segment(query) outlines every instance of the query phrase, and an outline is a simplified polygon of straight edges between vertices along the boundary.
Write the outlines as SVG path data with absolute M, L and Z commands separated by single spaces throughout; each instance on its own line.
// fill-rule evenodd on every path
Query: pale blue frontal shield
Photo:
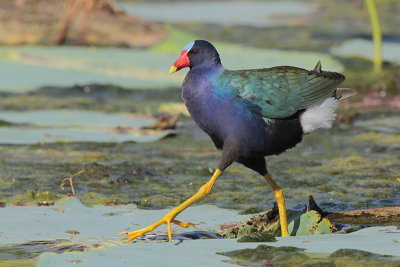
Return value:
M 192 42 L 184 46 L 183 51 L 189 51 L 193 46 L 195 42 Z

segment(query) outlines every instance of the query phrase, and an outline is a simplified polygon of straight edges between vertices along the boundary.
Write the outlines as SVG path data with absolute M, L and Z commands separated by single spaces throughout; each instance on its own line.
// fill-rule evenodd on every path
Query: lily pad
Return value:
M 155 119 L 151 117 L 140 116 L 136 114 L 126 113 L 116 113 L 112 114 L 94 111 L 74 110 L 37 110 L 24 112 L 2 111 L 0 114 L 0 119 L 15 123 L 24 124 L 30 124 L 39 127 L 75 127 L 98 128 L 108 128 L 120 126 L 139 128 L 154 123 Z
M 332 233 L 337 230 L 330 221 L 325 218 L 321 219 L 321 215 L 317 212 L 312 210 L 303 214 L 298 218 L 289 223 L 288 228 L 290 235 L 294 236 L 311 235 L 315 235 Z
M 153 124 L 156 120 L 153 118 L 148 118 L 126 113 L 118 114 L 109 114 L 93 111 L 65 110 L 39 110 L 37 111 L 15 112 L 4 112 L 0 113 L 0 119 L 7 121 L 19 126 L 11 127 L 0 127 L 0 133 L 2 137 L 0 143 L 5 144 L 29 144 L 41 142 L 54 142 L 58 141 L 69 142 L 124 142 L 128 141 L 139 142 L 154 142 L 177 132 L 173 130 L 140 130 L 141 127 Z
M 177 1 L 175 2 L 153 3 L 144 2 L 142 3 L 121 3 L 120 6 L 127 12 L 147 19 L 152 21 L 172 23 L 186 22 L 207 23 L 213 24 L 232 25 L 263 27 L 282 27 L 292 25 L 300 19 L 310 15 L 317 6 L 313 3 L 302 3 L 294 1 L 271 1 L 267 2 L 253 1 L 233 1 L 228 4 L 224 1 L 201 1 L 191 2 Z
M 371 40 L 359 39 L 352 39 L 347 41 L 346 41 L 339 46 L 331 48 L 331 53 L 335 55 L 349 57 L 361 57 L 373 60 L 374 56 L 374 45 Z M 395 42 L 382 42 L 382 60 L 393 63 L 400 64 L 400 44 Z
M 49 85 L 61 86 L 66 85 L 98 83 L 119 85 L 130 88 L 164 88 L 173 86 L 179 84 L 183 78 L 178 75 L 172 76 L 168 75 L 168 71 L 176 56 L 165 54 L 157 54 L 137 49 L 117 48 L 63 47 L 53 47 L 23 46 L 21 47 L 2 47 L 0 54 L 1 69 L 3 77 L 7 77 L 7 80 L 3 80 L 0 89 L 2 91 L 24 92 L 37 87 Z
M 173 43 L 177 46 L 173 49 L 169 47 L 168 52 L 121 48 L 55 47 L 24 46 L 20 47 L 2 47 L 0 53 L 1 71 L 3 75 L 0 91 L 19 92 L 26 92 L 38 87 L 49 85 L 60 86 L 69 86 L 77 84 L 86 84 L 95 83 L 112 84 L 129 88 L 142 89 L 156 88 L 163 89 L 174 87 L 180 87 L 186 71 L 182 71 L 173 75 L 169 75 L 168 71 L 171 65 L 177 58 L 182 48 L 187 43 Z M 258 49 L 221 43 L 215 43 L 225 67 L 229 69 L 243 69 L 269 67 L 280 65 L 291 65 L 309 69 L 313 68 L 317 61 L 321 60 L 323 68 L 335 71 L 340 71 L 344 68 L 341 63 L 327 54 L 307 52 L 285 51 L 274 49 Z

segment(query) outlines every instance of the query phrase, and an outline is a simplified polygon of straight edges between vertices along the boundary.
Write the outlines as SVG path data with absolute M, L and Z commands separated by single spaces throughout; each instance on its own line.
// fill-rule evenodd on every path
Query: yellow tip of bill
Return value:
M 170 71 L 169 69 L 169 74 L 171 74 L 177 71 L 177 68 L 175 66 L 171 66 Z

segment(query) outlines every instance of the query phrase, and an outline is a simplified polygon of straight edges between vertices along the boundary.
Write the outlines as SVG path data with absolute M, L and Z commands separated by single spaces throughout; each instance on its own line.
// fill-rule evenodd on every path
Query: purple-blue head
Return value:
M 203 40 L 197 40 L 190 43 L 185 46 L 184 47 L 179 58 L 176 60 L 168 72 L 171 74 L 184 68 L 188 67 L 192 68 L 194 66 L 205 64 L 220 64 L 221 62 L 218 53 L 213 45 L 207 41 Z

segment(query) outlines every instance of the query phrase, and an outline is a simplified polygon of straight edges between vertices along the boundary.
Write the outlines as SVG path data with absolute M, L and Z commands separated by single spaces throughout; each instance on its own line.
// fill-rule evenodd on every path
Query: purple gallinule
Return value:
M 185 46 L 180 56 L 170 69 L 170 74 L 186 67 L 190 68 L 183 82 L 182 89 L 182 94 L 184 102 L 193 119 L 201 129 L 209 135 L 217 148 L 222 151 L 222 156 L 218 167 L 209 181 L 200 188 L 194 195 L 177 207 L 169 212 L 159 221 L 154 224 L 139 230 L 120 233 L 128 235 L 125 240 L 130 241 L 148 232 L 152 231 L 161 224 L 167 224 L 169 240 L 172 242 L 171 223 L 184 227 L 195 226 L 191 223 L 181 222 L 174 218 L 185 209 L 198 200 L 209 194 L 218 176 L 229 166 L 234 162 L 238 162 L 262 175 L 272 188 L 278 203 L 281 229 L 282 236 L 289 236 L 288 232 L 285 203 L 282 190 L 272 179 L 266 168 L 265 156 L 279 154 L 301 142 L 302 136 L 319 128 L 330 128 L 336 116 L 335 111 L 338 106 L 338 98 L 353 95 L 352 89 L 338 89 L 338 85 L 346 79 L 341 73 L 322 71 L 320 61 L 313 70 L 306 70 L 301 68 L 286 66 L 258 69 L 231 71 L 223 67 L 218 53 L 212 44 L 203 40 L 198 40 Z

